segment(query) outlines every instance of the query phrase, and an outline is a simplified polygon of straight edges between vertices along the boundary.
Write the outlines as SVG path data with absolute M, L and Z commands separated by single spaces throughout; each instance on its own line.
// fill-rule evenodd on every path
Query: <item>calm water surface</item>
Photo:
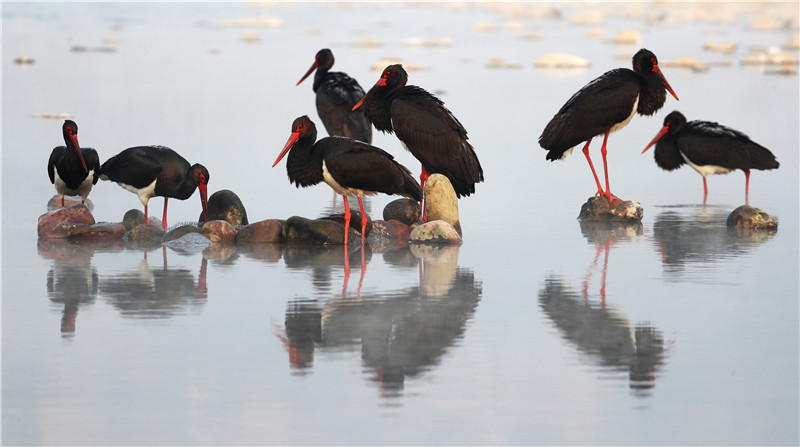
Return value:
M 773 75 L 738 63 L 753 47 L 781 45 L 793 31 L 751 32 L 747 6 L 721 5 L 734 13 L 733 22 L 671 20 L 677 12 L 646 4 L 563 6 L 560 19 L 529 15 L 516 19 L 525 31 L 541 32 L 542 40 L 521 39 L 501 10 L 480 5 L 446 6 L 179 4 L 3 4 L 2 103 L 3 278 L 2 441 L 4 445 L 405 444 L 798 444 L 798 77 Z M 333 48 L 337 70 L 349 72 L 368 89 L 380 75 L 369 66 L 388 55 L 431 68 L 410 73 L 410 82 L 437 93 L 465 126 L 485 169 L 486 182 L 459 204 L 465 241 L 461 247 L 319 248 L 264 245 L 137 251 L 120 242 L 100 244 L 37 240 L 35 226 L 54 190 L 44 173 L 49 150 L 61 142 L 61 119 L 41 119 L 34 114 L 68 112 L 80 126 L 80 144 L 97 149 L 102 160 L 134 144 L 165 144 L 211 170 L 210 191 L 232 189 L 244 200 L 250 220 L 322 215 L 333 206 L 329 187 L 296 189 L 287 182 L 284 165 L 269 168 L 288 137 L 293 119 L 306 113 L 317 121 L 311 85 L 295 85 L 322 47 Z M 662 62 L 684 56 L 720 63 L 705 73 L 661 66 L 681 101 L 670 98 L 656 117 L 638 117 L 608 141 L 613 193 L 643 203 L 646 217 L 634 226 L 582 225 L 575 216 L 595 185 L 579 153 L 562 163 L 549 163 L 535 141 L 545 124 L 573 92 L 605 70 L 630 64 L 628 56 L 641 46 L 654 50 Z M 780 220 L 778 233 L 739 234 L 725 229 L 727 215 L 744 201 L 744 175 L 711 176 L 708 203 L 702 206 L 702 179 L 689 168 L 664 173 L 642 149 L 659 130 L 664 115 L 677 108 L 690 119 L 711 119 L 743 131 L 777 154 L 780 170 L 752 172 L 750 202 Z M 135 195 L 102 181 L 91 194 L 97 221 L 119 221 L 126 210 L 141 207 Z M 533 60 L 557 50 L 589 58 L 590 69 L 552 72 L 533 69 Z M 193 220 L 201 213 L 197 197 L 170 203 L 170 224 Z M 416 172 L 420 167 L 392 135 L 376 134 L 374 142 Z M 283 28 L 223 27 L 224 20 L 268 16 L 285 20 Z M 758 13 L 797 22 L 796 4 L 759 6 Z M 627 27 L 642 32 L 641 45 L 619 46 L 608 41 Z M 589 10 L 605 11 L 605 20 L 595 25 L 570 25 L 571 18 Z M 705 41 L 734 41 L 740 45 L 733 55 L 705 52 Z M 432 48 L 404 45 L 408 38 L 449 38 L 453 46 Z M 518 69 L 486 69 L 493 57 L 523 65 Z M 376 219 L 390 197 L 372 198 L 367 211 Z M 496 24 L 495 32 L 473 31 L 477 22 Z M 34 65 L 14 64 L 20 54 L 34 57 Z M 601 27 L 605 37 L 588 37 L 588 26 Z M 160 214 L 162 199 L 151 201 L 151 213 Z M 356 45 L 369 38 L 383 46 Z

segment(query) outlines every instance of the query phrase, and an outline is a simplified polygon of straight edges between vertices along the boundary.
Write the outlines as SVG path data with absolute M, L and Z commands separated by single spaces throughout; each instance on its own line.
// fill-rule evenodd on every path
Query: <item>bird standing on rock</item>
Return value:
M 419 87 L 407 84 L 408 75 L 399 63 L 385 68 L 377 82 L 354 108 L 364 107 L 366 116 L 378 130 L 387 133 L 395 133 L 405 148 L 413 154 L 422 164 L 422 172 L 420 181 L 422 188 L 430 174 L 439 173 L 448 177 L 458 197 L 467 196 L 475 192 L 475 184 L 484 181 L 483 170 L 474 149 L 468 141 L 467 131 L 439 98 Z
M 273 168 L 288 153 L 286 166 L 289 179 L 299 187 L 307 187 L 324 181 L 336 192 L 344 196 L 345 220 L 344 245 L 347 245 L 350 219 L 351 215 L 346 196 L 354 196 L 358 198 L 362 219 L 362 246 L 364 241 L 367 219 L 361 199 L 361 195 L 374 195 L 379 192 L 391 195 L 398 194 L 418 201 L 422 199 L 422 191 L 408 169 L 394 160 L 393 156 L 379 148 L 350 138 L 334 136 L 316 140 L 317 135 L 316 126 L 306 115 L 293 120 L 291 135 L 274 163 Z
M 606 146 L 609 134 L 626 126 L 635 114 L 650 116 L 660 109 L 666 101 L 666 90 L 677 100 L 677 96 L 661 72 L 655 55 L 647 49 L 641 49 L 632 57 L 633 69 L 619 68 L 607 72 L 585 85 L 568 100 L 546 126 L 539 139 L 540 146 L 548 151 L 546 159 L 552 161 L 565 158 L 575 146 L 585 141 L 583 152 L 588 162 L 597 185 L 597 195 L 605 196 L 609 201 L 618 200 L 610 191 L 606 158 L 607 150 Z M 604 133 L 604 139 L 601 150 L 605 176 L 605 191 L 601 185 L 588 153 L 589 144 L 594 137 Z
M 744 171 L 746 178 L 746 204 L 749 204 L 749 181 L 751 169 L 768 170 L 779 168 L 779 163 L 772 152 L 752 140 L 742 132 L 713 122 L 696 120 L 688 122 L 683 114 L 678 111 L 674 111 L 665 117 L 662 129 L 641 153 L 645 153 L 655 143 L 654 159 L 660 168 L 669 171 L 676 169 L 687 163 L 703 177 L 704 195 L 703 203 L 706 203 L 708 192 L 706 176 L 710 174 L 726 174 L 735 169 Z
M 167 202 L 170 197 L 186 201 L 198 188 L 200 195 L 203 212 L 207 223 L 207 184 L 210 178 L 208 170 L 201 164 L 190 165 L 188 161 L 170 148 L 162 146 L 139 146 L 126 149 L 108 160 L 101 166 L 101 179 L 115 182 L 125 189 L 136 194 L 145 208 L 145 222 L 148 222 L 148 200 L 155 196 L 164 196 L 163 228 L 167 231 Z
M 81 196 L 84 204 L 92 188 L 98 181 L 100 173 L 100 167 L 99 156 L 94 148 L 81 148 L 78 142 L 78 126 L 73 120 L 65 120 L 62 126 L 62 133 L 66 146 L 57 146 L 52 151 L 48 163 L 48 173 L 51 183 L 55 185 L 56 191 L 61 197 L 61 207 L 65 205 L 64 196 Z
M 316 55 L 314 63 L 296 85 L 302 83 L 310 74 L 316 70 L 314 77 L 313 90 L 316 94 L 316 106 L 318 114 L 329 135 L 349 137 L 370 144 L 372 137 L 372 125 L 366 118 L 363 110 L 356 111 L 351 109 L 366 95 L 364 91 L 357 81 L 343 72 L 333 72 L 329 71 L 334 63 L 334 57 L 330 49 L 321 49 Z

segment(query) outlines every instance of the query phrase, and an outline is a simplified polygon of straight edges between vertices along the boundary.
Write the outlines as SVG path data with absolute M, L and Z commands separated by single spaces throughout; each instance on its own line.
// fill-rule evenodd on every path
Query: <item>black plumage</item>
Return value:
M 291 136 L 275 161 L 273 167 L 288 153 L 286 166 L 289 180 L 298 187 L 306 187 L 325 181 L 335 192 L 343 195 L 345 202 L 345 242 L 346 244 L 350 215 L 346 196 L 357 196 L 362 214 L 362 243 L 366 221 L 366 216 L 361 199 L 361 195 L 373 195 L 380 192 L 391 195 L 397 194 L 417 200 L 422 200 L 422 190 L 407 168 L 394 160 L 393 156 L 381 149 L 354 139 L 336 136 L 328 137 L 317 140 L 316 126 L 306 115 L 293 120 Z
M 658 166 L 668 171 L 674 170 L 687 163 L 703 177 L 704 189 L 704 203 L 708 193 L 706 176 L 710 174 L 724 174 L 737 169 L 744 171 L 746 176 L 746 201 L 749 202 L 749 173 L 750 169 L 769 170 L 779 168 L 779 163 L 771 151 L 752 140 L 744 133 L 714 122 L 697 120 L 687 122 L 685 116 L 677 110 L 665 116 L 662 129 L 641 153 L 644 153 L 655 144 L 654 158 Z
M 78 142 L 78 126 L 73 120 L 65 120 L 62 126 L 62 133 L 66 146 L 58 146 L 53 149 L 49 158 L 47 167 L 49 179 L 55 186 L 57 192 L 61 197 L 61 205 L 64 206 L 64 196 L 81 196 L 84 204 L 92 188 L 98 181 L 100 173 L 100 163 L 97 151 L 92 148 L 81 148 Z
M 576 145 L 586 141 L 583 151 L 589 163 L 598 187 L 597 194 L 616 199 L 609 190 L 606 160 L 606 145 L 609 134 L 626 126 L 636 113 L 647 116 L 653 114 L 664 105 L 667 90 L 677 99 L 676 95 L 660 71 L 656 55 L 645 49 L 641 49 L 634 56 L 632 60 L 633 69 L 621 68 L 610 70 L 587 84 L 572 96 L 548 123 L 539 138 L 539 145 L 547 151 L 546 159 L 552 161 L 565 158 Z M 603 190 L 588 154 L 588 147 L 593 137 L 604 134 L 604 141 L 601 149 L 606 177 L 606 190 Z
M 366 111 L 366 116 L 381 132 L 394 133 L 406 148 L 421 162 L 423 169 L 421 180 L 423 185 L 429 174 L 439 173 L 445 175 L 450 181 L 458 197 L 467 196 L 475 192 L 475 184 L 484 181 L 483 170 L 474 149 L 468 141 L 467 131 L 440 99 L 420 87 L 407 85 L 407 74 L 400 64 L 387 66 L 379 80 L 369 91 L 358 107 L 362 105 Z
M 304 76 L 295 85 L 302 83 L 310 74 L 316 70 L 314 77 L 313 90 L 316 94 L 316 106 L 318 114 L 329 135 L 349 137 L 367 143 L 371 143 L 372 135 L 372 126 L 365 116 L 363 110 L 351 110 L 365 95 L 364 90 L 356 80 L 342 72 L 335 72 L 329 71 L 334 63 L 334 57 L 330 49 L 322 49 L 316 54 L 314 63 Z

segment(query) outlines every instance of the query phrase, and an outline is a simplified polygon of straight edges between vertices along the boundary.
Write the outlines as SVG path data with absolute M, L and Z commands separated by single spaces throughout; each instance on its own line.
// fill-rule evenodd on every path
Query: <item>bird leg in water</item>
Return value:
M 606 131 L 604 136 L 604 140 L 601 148 L 601 152 L 603 161 L 605 178 L 606 186 L 606 191 L 602 195 L 606 197 L 611 205 L 613 201 L 617 201 L 622 202 L 622 200 L 611 194 L 610 190 L 606 156 L 607 154 L 607 142 L 610 131 Z
M 144 220 L 146 226 L 148 223 L 148 207 L 147 202 L 144 207 L 144 212 L 145 218 Z
M 599 179 L 593 166 L 593 164 L 589 155 L 588 148 L 591 142 L 592 138 L 590 138 L 586 143 L 582 151 L 586 158 L 588 162 L 593 175 L 597 185 L 598 191 L 597 189 L 596 195 L 605 195 L 605 194 L 599 181 Z
M 361 214 L 361 233 L 362 247 L 364 246 L 365 240 L 365 233 L 367 222 L 367 217 L 364 210 L 362 201 L 361 196 L 357 196 L 360 208 Z
M 420 177 L 421 188 L 424 194 L 424 187 L 426 182 L 430 175 L 424 166 L 422 166 L 422 171 Z M 420 207 L 422 211 L 422 218 L 423 222 L 427 222 L 427 211 L 424 205 L 425 199 L 423 194 L 423 199 L 420 203 Z
M 704 205 L 706 205 L 707 197 L 708 193 L 707 182 L 706 176 L 703 176 L 704 195 L 703 204 Z
M 164 203 L 163 220 L 162 222 L 165 233 L 167 230 L 167 205 L 168 197 L 164 197 Z
M 343 195 L 344 206 L 345 210 L 345 218 L 344 241 L 344 245 L 347 246 L 348 244 L 349 225 L 351 217 L 350 209 L 346 195 Z
M 61 203 L 62 209 L 65 205 L 64 197 L 62 194 L 61 199 Z
M 749 185 L 750 171 L 751 170 L 747 169 L 742 170 L 744 171 L 746 178 L 746 205 L 749 205 Z

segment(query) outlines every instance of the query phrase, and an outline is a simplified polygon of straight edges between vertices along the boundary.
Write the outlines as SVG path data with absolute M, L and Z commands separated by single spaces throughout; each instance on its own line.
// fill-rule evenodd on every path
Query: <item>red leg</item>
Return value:
M 364 245 L 365 241 L 365 234 L 367 222 L 367 217 L 364 210 L 362 201 L 361 196 L 357 196 L 360 208 L 361 214 L 361 234 L 362 246 Z
M 703 205 L 706 205 L 708 192 L 707 184 L 707 180 L 705 176 L 703 176 L 704 197 L 703 201 Z
M 604 192 L 600 183 L 589 154 L 588 150 L 592 137 L 586 143 L 582 151 L 586 158 L 588 162 L 593 175 L 597 185 L 597 190 L 596 195 L 604 195 Z
M 85 204 L 85 199 L 82 199 L 82 204 Z
M 427 180 L 430 175 L 424 166 L 422 166 L 422 171 L 420 177 L 421 188 L 424 194 L 424 187 Z M 424 206 L 424 196 L 423 197 L 423 201 L 420 202 L 420 207 L 422 211 L 422 216 L 423 222 L 427 222 L 427 212 Z
M 64 196 L 61 196 L 61 206 L 64 207 L 65 205 Z
M 345 210 L 345 218 L 344 241 L 344 245 L 346 246 L 348 245 L 349 223 L 350 223 L 351 215 L 347 197 L 343 195 L 344 206 Z
M 607 154 L 607 142 L 609 134 L 609 131 L 607 131 L 604 136 L 604 140 L 601 148 L 601 152 L 603 161 L 605 178 L 606 186 L 606 190 L 604 194 L 607 198 L 611 206 L 613 200 L 620 201 L 622 200 L 610 193 L 609 179 L 606 156 Z
M 348 248 L 345 242 L 344 251 L 344 274 L 343 289 L 342 294 L 343 298 L 346 298 L 346 294 L 350 275 L 350 269 Z M 345 238 L 347 237 L 347 233 L 345 233 Z M 345 200 L 346 202 L 346 197 Z
M 148 219 L 148 206 L 146 203 L 144 207 L 145 221 L 145 225 L 147 225 L 149 224 Z
M 164 197 L 164 207 L 162 223 L 163 225 L 164 231 L 167 231 L 167 205 L 168 197 Z
M 750 170 L 745 168 L 744 172 L 746 177 L 746 205 L 749 205 L 749 186 Z

